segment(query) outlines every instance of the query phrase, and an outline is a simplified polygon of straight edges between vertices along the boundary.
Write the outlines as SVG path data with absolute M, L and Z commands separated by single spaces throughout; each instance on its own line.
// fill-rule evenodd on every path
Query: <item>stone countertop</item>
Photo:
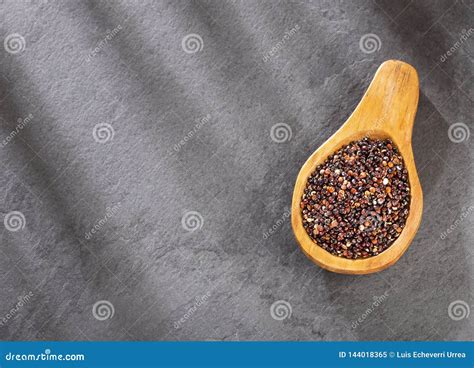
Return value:
M 108 2 L 104 1 L 24 2 L 9 0 L 1 5 L 0 28 L 4 47 L 0 51 L 1 194 L 0 291 L 0 338 L 4 340 L 387 340 L 472 340 L 473 319 L 467 315 L 472 305 L 474 220 L 472 147 L 473 85 L 473 4 L 468 1 L 360 1 L 356 2 L 212 1 Z M 414 154 L 424 193 L 423 223 L 409 250 L 393 267 L 376 274 L 356 277 L 329 273 L 312 264 L 298 248 L 290 228 L 289 211 L 294 180 L 305 159 L 339 128 L 357 104 L 379 65 L 387 59 L 399 59 L 414 65 L 420 76 L 420 102 L 413 135 Z

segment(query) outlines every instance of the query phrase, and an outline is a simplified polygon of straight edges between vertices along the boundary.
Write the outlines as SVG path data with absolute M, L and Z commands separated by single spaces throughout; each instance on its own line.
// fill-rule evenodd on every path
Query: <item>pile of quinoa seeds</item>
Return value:
M 318 166 L 308 179 L 300 205 L 303 219 L 303 225 L 307 233 L 318 245 L 334 255 L 350 259 L 366 258 L 377 255 L 387 249 L 400 235 L 408 217 L 410 198 L 410 190 L 407 171 L 403 159 L 390 139 L 377 140 L 366 137 L 361 140 L 351 142 L 328 157 L 324 163 Z

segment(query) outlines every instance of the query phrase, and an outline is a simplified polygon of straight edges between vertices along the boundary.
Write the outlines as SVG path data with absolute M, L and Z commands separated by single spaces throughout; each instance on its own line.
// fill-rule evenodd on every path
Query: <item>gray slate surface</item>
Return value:
M 59 4 L 45 0 L 32 2 L 8 0 L 0 4 L 1 38 L 17 33 L 26 40 L 17 54 L 0 48 L 0 117 L 2 141 L 15 130 L 19 133 L 0 147 L 1 183 L 0 215 L 3 220 L 18 210 L 25 219 L 0 228 L 0 339 L 222 340 L 331 340 L 374 339 L 465 340 L 473 338 L 473 317 L 466 315 L 472 305 L 473 267 L 473 160 L 472 136 L 455 144 L 447 132 L 452 124 L 473 132 L 473 39 L 459 40 L 473 26 L 473 1 L 298 1 L 169 1 L 145 2 L 65 1 Z M 414 242 L 398 263 L 386 271 L 373 275 L 352 277 L 325 272 L 310 262 L 297 247 L 287 216 L 295 177 L 306 157 L 335 132 L 353 110 L 381 62 L 395 57 L 416 66 L 421 80 L 420 103 L 413 136 L 415 156 L 425 196 L 424 219 Z M 187 34 L 198 34 L 203 40 L 201 51 L 185 53 L 182 40 Z M 358 42 L 365 34 L 375 34 L 381 41 L 374 53 L 363 52 Z M 275 124 L 288 124 L 292 138 L 278 144 L 270 136 Z M 96 125 L 110 123 L 114 134 L 103 144 L 92 136 Z M 104 299 L 104 314 L 93 314 L 94 305 Z M 190 210 L 198 212 L 186 226 L 181 220 Z M 31 116 L 20 130 L 17 121 Z M 442 62 L 441 57 L 452 47 L 454 51 Z M 98 231 L 90 236 L 85 235 L 96 225 Z M 376 306 L 374 297 L 387 296 Z M 272 305 L 285 300 L 275 311 Z

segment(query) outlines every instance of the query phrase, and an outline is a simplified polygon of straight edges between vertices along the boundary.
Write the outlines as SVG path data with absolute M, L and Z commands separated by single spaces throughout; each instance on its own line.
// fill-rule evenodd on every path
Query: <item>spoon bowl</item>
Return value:
M 400 258 L 410 245 L 418 229 L 422 218 L 423 196 L 415 165 L 411 142 L 413 125 L 417 109 L 419 93 L 419 84 L 416 70 L 410 65 L 400 61 L 390 60 L 383 63 L 378 69 L 366 92 L 357 107 L 341 128 L 310 156 L 302 167 L 298 175 L 293 193 L 291 218 L 293 231 L 298 242 L 303 251 L 313 262 L 330 271 L 347 274 L 366 274 L 380 271 L 392 265 Z M 405 225 L 399 237 L 384 251 L 376 256 L 354 260 L 336 256 L 327 251 L 315 243 L 307 233 L 303 226 L 303 221 L 300 204 L 308 178 L 314 171 L 317 166 L 321 164 L 334 152 L 353 141 L 361 139 L 366 136 L 373 139 L 391 139 L 403 157 L 408 173 L 411 197 L 408 217 Z

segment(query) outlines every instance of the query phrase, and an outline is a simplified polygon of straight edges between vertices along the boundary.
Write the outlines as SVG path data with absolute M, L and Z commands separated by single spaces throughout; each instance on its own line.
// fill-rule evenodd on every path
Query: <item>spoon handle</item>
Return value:
M 406 145 L 411 146 L 411 140 L 413 125 L 417 108 L 419 95 L 419 84 L 417 72 L 412 66 L 404 62 L 395 60 L 390 60 L 383 63 L 378 69 L 371 83 L 361 101 L 353 113 L 349 120 L 350 129 L 371 132 L 375 135 L 379 132 L 387 133 L 400 145 Z

